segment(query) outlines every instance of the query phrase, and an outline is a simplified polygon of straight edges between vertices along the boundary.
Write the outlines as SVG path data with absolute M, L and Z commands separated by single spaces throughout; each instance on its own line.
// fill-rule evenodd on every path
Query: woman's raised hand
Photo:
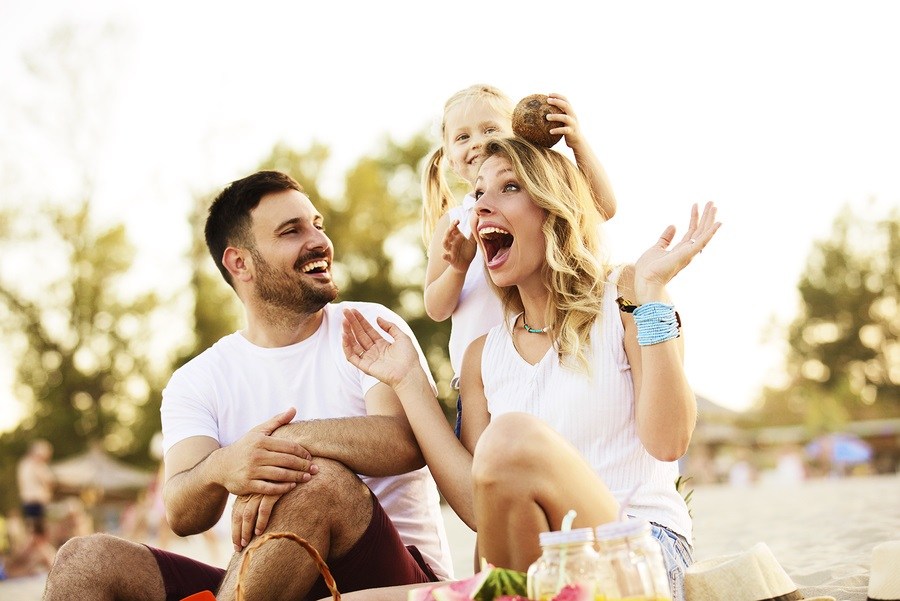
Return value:
M 344 314 L 342 342 L 345 355 L 348 361 L 357 368 L 394 388 L 407 376 L 421 368 L 417 351 L 410 338 L 395 324 L 378 317 L 377 324 L 394 339 L 393 344 L 384 338 L 366 319 L 357 309 L 345 309 Z
M 705 205 L 702 215 L 698 216 L 698 206 L 693 204 L 688 229 L 680 241 L 669 249 L 676 232 L 675 227 L 670 225 L 664 231 L 656 244 L 645 252 L 635 264 L 635 280 L 634 287 L 637 303 L 659 300 L 663 288 L 670 281 L 702 251 L 722 224 L 715 220 L 717 209 L 711 201 Z

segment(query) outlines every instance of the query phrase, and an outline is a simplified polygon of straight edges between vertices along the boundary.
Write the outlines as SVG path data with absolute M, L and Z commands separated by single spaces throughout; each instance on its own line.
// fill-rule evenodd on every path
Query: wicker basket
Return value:
M 336 587 L 335 581 L 327 565 L 317 550 L 307 541 L 301 537 L 291 532 L 275 532 L 264 534 L 260 536 L 248 546 L 240 565 L 236 587 L 236 601 L 244 601 L 242 582 L 249 569 L 251 557 L 260 546 L 269 540 L 286 538 L 294 541 L 306 550 L 315 563 L 326 585 L 330 591 L 334 601 L 340 601 L 340 594 Z

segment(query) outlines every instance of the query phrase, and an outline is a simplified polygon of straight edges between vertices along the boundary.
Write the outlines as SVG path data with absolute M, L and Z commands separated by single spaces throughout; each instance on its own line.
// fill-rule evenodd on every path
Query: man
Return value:
M 223 277 L 233 287 L 245 309 L 246 329 L 225 337 L 174 373 L 163 394 L 162 414 L 166 471 L 165 503 L 170 527 L 181 536 L 212 528 L 222 514 L 229 493 L 238 496 L 232 516 L 236 552 L 227 572 L 166 552 L 105 535 L 73 540 L 61 547 L 58 562 L 48 579 L 44 599 L 95 599 L 176 600 L 204 589 L 218 590 L 217 599 L 233 599 L 239 565 L 252 536 L 263 531 L 291 531 L 308 540 L 326 560 L 341 592 L 388 585 L 420 583 L 451 577 L 449 553 L 435 487 L 398 400 L 390 388 L 362 373 L 345 360 L 341 344 L 342 306 L 353 305 L 372 318 L 377 314 L 402 323 L 400 317 L 382 306 L 366 303 L 333 303 L 338 291 L 331 277 L 333 247 L 324 230 L 322 218 L 295 180 L 279 172 L 262 171 L 229 185 L 212 203 L 206 225 L 206 243 Z M 293 541 L 272 540 L 255 552 L 249 573 L 241 580 L 247 599 L 316 599 L 330 595 L 313 563 Z

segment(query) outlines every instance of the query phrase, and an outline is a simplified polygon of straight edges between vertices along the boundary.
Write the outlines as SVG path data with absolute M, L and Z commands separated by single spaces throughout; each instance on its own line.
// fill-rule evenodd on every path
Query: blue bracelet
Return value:
M 637 337 L 639 345 L 646 346 L 661 343 L 679 337 L 679 321 L 673 305 L 659 302 L 650 302 L 642 305 L 633 310 L 633 315 L 637 329 Z

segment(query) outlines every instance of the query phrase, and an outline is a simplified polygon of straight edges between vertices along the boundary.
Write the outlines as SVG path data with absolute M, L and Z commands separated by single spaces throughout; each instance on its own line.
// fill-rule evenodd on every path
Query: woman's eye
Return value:
M 518 184 L 514 183 L 507 183 L 504 187 L 504 191 L 507 192 L 514 192 L 519 190 L 519 188 Z
M 483 195 L 483 192 L 479 190 L 476 190 L 473 195 L 476 201 Z
M 485 129 L 485 134 L 493 134 L 499 131 L 499 128 L 495 127 L 490 127 Z
M 464 142 L 469 139 L 469 138 L 468 134 L 462 134 L 458 136 L 457 135 L 456 141 L 459 142 Z

